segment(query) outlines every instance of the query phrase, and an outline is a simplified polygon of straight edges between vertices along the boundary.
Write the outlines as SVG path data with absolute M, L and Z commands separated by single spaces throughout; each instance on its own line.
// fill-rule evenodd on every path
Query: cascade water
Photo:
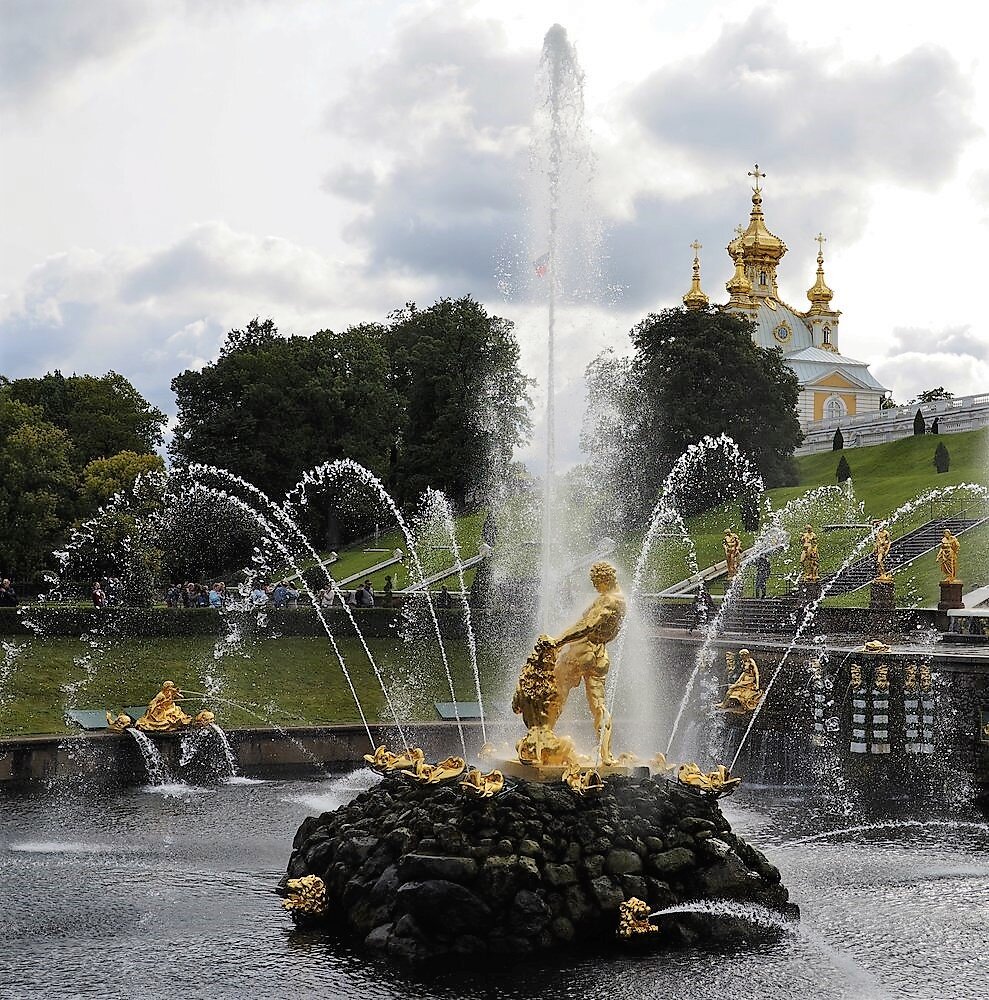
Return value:
M 129 727 L 126 731 L 130 734 L 137 744 L 145 764 L 149 784 L 155 786 L 164 785 L 170 781 L 170 777 L 167 765 L 164 759 L 153 742 L 142 732 L 133 727 Z

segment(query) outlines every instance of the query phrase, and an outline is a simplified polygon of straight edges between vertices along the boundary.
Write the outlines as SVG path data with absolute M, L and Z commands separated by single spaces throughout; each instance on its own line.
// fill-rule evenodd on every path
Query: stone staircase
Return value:
M 957 536 L 989 521 L 989 517 L 974 518 L 961 516 L 951 516 L 930 521 L 893 541 L 887 561 L 887 568 L 892 572 L 899 570 L 925 554 L 934 551 L 940 543 L 945 527 Z M 822 584 L 828 587 L 829 596 L 854 592 L 868 585 L 874 579 L 876 569 L 874 557 L 870 554 L 851 565 L 842 572 L 822 579 Z
M 795 597 L 777 597 L 763 599 L 745 598 L 737 599 L 727 612 L 723 621 L 723 631 L 733 633 L 794 633 L 804 610 Z

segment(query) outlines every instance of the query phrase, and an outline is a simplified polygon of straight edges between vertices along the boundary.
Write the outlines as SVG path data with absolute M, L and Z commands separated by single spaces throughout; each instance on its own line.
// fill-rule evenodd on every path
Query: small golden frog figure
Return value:
M 504 774 L 499 770 L 493 770 L 488 773 L 482 773 L 479 769 L 471 768 L 466 773 L 460 785 L 467 794 L 479 798 L 489 798 L 501 792 L 504 787 Z
M 193 721 L 176 703 L 183 699 L 180 689 L 170 680 L 165 680 L 160 691 L 149 704 L 146 713 L 135 722 L 138 729 L 144 731 L 157 732 L 172 731 L 185 728 Z
M 561 780 L 576 793 L 581 796 L 599 793 L 603 788 L 603 781 L 599 773 L 594 768 L 583 768 L 577 763 L 569 763 L 561 776 Z
M 628 939 L 640 934 L 658 933 L 659 928 L 649 922 L 650 909 L 647 903 L 634 896 L 620 904 L 619 911 L 619 923 L 616 936 L 623 939 Z
M 723 545 L 726 563 L 728 580 L 733 580 L 736 576 L 740 567 L 742 552 L 742 544 L 738 535 L 731 528 L 726 528 L 724 534 Z
M 958 560 L 960 544 L 957 538 L 949 529 L 945 528 L 943 532 L 943 536 L 936 554 L 936 561 L 944 576 L 942 583 L 957 583 Z
M 763 697 L 763 692 L 760 688 L 760 682 L 758 666 L 748 649 L 741 649 L 738 654 L 741 661 L 741 673 L 737 680 L 729 686 L 723 700 L 715 707 L 720 710 L 739 715 L 754 711 Z
M 817 536 L 810 524 L 807 524 L 800 538 L 802 549 L 800 557 L 800 561 L 803 571 L 803 579 L 807 581 L 819 581 L 820 559 Z
M 316 876 L 310 875 L 299 879 L 290 879 L 286 884 L 289 894 L 282 904 L 283 908 L 288 910 L 295 923 L 303 923 L 322 916 L 326 910 L 326 889 L 323 880 Z

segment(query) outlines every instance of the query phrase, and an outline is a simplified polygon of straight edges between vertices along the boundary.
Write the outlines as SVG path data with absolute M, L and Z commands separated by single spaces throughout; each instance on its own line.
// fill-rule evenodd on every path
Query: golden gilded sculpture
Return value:
M 640 934 L 657 933 L 659 928 L 649 922 L 650 909 L 647 903 L 640 899 L 633 896 L 619 905 L 619 923 L 616 936 L 623 939 L 628 939 Z
M 808 523 L 800 537 L 802 549 L 800 559 L 803 572 L 803 579 L 807 581 L 819 581 L 820 559 L 817 536 L 812 527 Z
M 917 679 L 917 666 L 909 663 L 905 668 L 904 682 L 903 687 L 905 692 L 915 692 L 918 686 Z
M 741 661 L 741 673 L 737 680 L 729 686 L 722 702 L 717 705 L 717 709 L 741 715 L 755 710 L 764 695 L 760 687 L 759 669 L 756 662 L 748 649 L 741 649 L 738 654 Z
M 675 768 L 675 764 L 668 761 L 664 752 L 657 752 L 649 762 L 650 769 L 659 773 L 664 774 L 672 772 Z
M 889 652 L 891 647 L 887 644 L 879 640 L 868 640 L 863 646 L 859 648 L 860 652 L 878 653 Z
M 919 675 L 921 691 L 931 691 L 933 681 L 931 669 L 929 664 L 925 664 L 920 667 Z
M 310 875 L 299 879 L 290 879 L 286 884 L 289 894 L 282 904 L 283 908 L 288 910 L 293 920 L 297 922 L 309 920 L 322 916 L 326 910 L 326 888 L 322 879 L 314 875 Z
M 726 528 L 724 534 L 723 545 L 726 563 L 728 580 L 735 579 L 740 566 L 742 554 L 742 544 L 738 535 L 731 528 Z
M 562 781 L 566 784 L 576 793 L 582 796 L 601 792 L 603 788 L 603 781 L 598 771 L 592 768 L 582 768 L 576 762 L 568 765 L 562 776 Z
M 876 561 L 876 576 L 875 581 L 887 583 L 893 581 L 893 577 L 889 572 L 886 565 L 886 560 L 890 552 L 892 543 L 891 535 L 883 522 L 876 520 L 872 523 L 876 530 L 875 535 L 873 551 Z
M 588 704 L 591 711 L 598 743 L 598 757 L 601 764 L 612 765 L 615 761 L 611 753 L 611 717 L 606 707 L 605 680 L 610 666 L 606 645 L 616 637 L 625 617 L 626 601 L 618 585 L 616 569 L 610 564 L 602 561 L 591 565 L 590 580 L 599 594 L 576 623 L 555 639 L 545 635 L 540 637 L 522 669 L 512 703 L 513 712 L 521 715 L 529 731 L 517 745 L 518 759 L 526 764 L 557 765 L 568 763 L 574 751 L 572 740 L 556 736 L 554 729 L 570 691 L 583 681 Z
M 460 785 L 468 795 L 480 798 L 490 798 L 503 790 L 505 781 L 503 773 L 499 770 L 493 770 L 488 773 L 482 773 L 479 769 L 471 768 L 466 773 Z
M 435 764 L 430 764 L 420 761 L 412 769 L 402 769 L 401 773 L 410 778 L 425 784 L 437 784 L 461 776 L 466 768 L 466 761 L 460 757 L 449 757 Z
M 936 554 L 936 561 L 944 576 L 943 583 L 958 583 L 957 575 L 960 544 L 957 538 L 946 528 Z
M 711 772 L 703 773 L 697 764 L 692 762 L 682 764 L 678 771 L 678 781 L 682 784 L 691 786 L 703 791 L 722 794 L 734 789 L 742 780 L 737 777 L 732 777 L 724 765 L 720 765 Z
M 133 724 L 131 717 L 125 713 L 115 716 L 107 710 L 106 715 L 108 732 L 120 733 Z
M 194 720 L 182 710 L 177 703 L 183 698 L 180 689 L 171 680 L 165 680 L 160 691 L 149 704 L 145 714 L 138 719 L 135 725 L 139 730 L 153 732 L 173 731 L 187 728 Z
M 879 664 L 876 668 L 873 683 L 874 690 L 879 691 L 888 691 L 890 686 L 889 681 L 889 667 L 885 664 Z
M 853 690 L 858 691 L 863 689 L 864 685 L 861 665 L 853 662 L 850 666 L 850 685 Z
M 371 754 L 366 754 L 362 757 L 371 767 L 381 773 L 385 773 L 398 770 L 410 770 L 425 762 L 425 754 L 419 747 L 408 748 L 404 753 L 396 754 L 389 751 L 385 745 L 381 745 Z

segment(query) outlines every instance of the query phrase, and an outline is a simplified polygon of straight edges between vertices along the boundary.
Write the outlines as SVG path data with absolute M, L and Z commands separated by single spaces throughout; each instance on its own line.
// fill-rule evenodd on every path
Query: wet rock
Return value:
M 561 887 L 577 883 L 577 877 L 576 872 L 572 865 L 566 864 L 546 864 L 543 868 L 543 879 L 549 886 L 556 887 Z
M 421 881 L 435 879 L 461 883 L 470 883 L 477 875 L 480 868 L 474 859 L 465 857 L 425 855 L 413 853 L 405 855 L 398 868 L 398 878 L 400 882 Z
M 619 906 L 625 900 L 621 889 L 614 884 L 606 875 L 592 881 L 590 885 L 592 897 L 596 902 L 599 909 L 604 913 L 617 912 Z
M 463 886 L 453 882 L 441 880 L 404 883 L 396 893 L 395 907 L 397 911 L 414 918 L 416 924 L 431 930 L 483 931 L 491 922 L 491 909 L 480 898 Z M 396 934 L 400 926 L 396 923 Z
M 642 860 L 636 852 L 626 849 L 622 850 L 616 849 L 609 852 L 606 857 L 605 868 L 606 872 L 611 875 L 636 874 L 643 870 Z

